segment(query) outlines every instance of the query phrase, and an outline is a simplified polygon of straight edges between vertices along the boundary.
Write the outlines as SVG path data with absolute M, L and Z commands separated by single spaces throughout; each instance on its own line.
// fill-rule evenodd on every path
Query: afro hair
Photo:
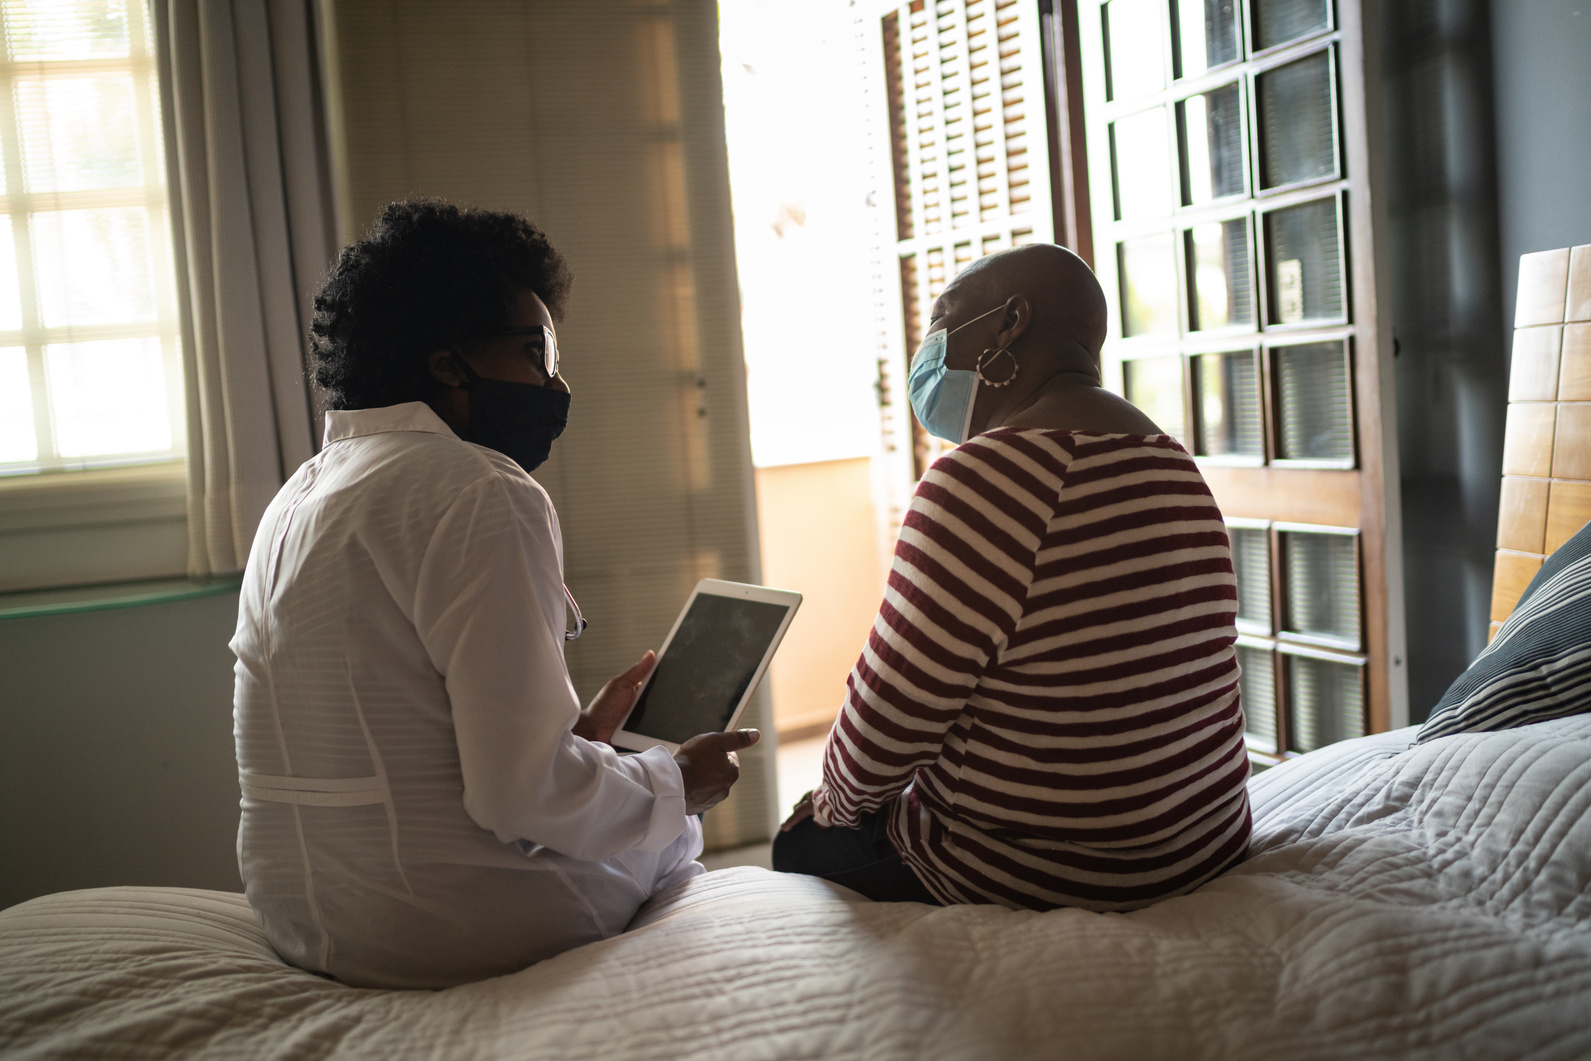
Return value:
M 428 371 L 430 353 L 488 335 L 508 325 L 516 297 L 527 287 L 542 299 L 555 321 L 562 320 L 572 279 L 568 265 L 540 228 L 518 214 L 461 208 L 438 199 L 417 198 L 388 204 L 366 238 L 344 249 L 315 298 L 310 337 L 315 379 L 331 409 L 371 408 L 430 399 L 438 385 Z

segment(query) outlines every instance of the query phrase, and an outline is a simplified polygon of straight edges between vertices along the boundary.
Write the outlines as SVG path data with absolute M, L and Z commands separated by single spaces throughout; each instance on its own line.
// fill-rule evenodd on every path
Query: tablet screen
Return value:
M 677 744 L 702 733 L 722 731 L 736 710 L 790 608 L 785 605 L 699 593 L 685 614 L 623 729 L 627 731 Z

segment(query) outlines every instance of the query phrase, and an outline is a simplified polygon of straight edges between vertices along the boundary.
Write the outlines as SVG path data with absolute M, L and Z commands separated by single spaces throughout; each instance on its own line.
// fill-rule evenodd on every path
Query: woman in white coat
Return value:
M 701 872 L 698 813 L 722 799 L 739 774 L 735 751 L 757 740 L 755 731 L 699 736 L 672 758 L 662 748 L 622 758 L 606 743 L 655 662 L 650 651 L 581 710 L 565 666 L 562 647 L 584 624 L 563 583 L 558 515 L 531 475 L 566 424 L 571 398 L 559 364 L 556 331 L 571 283 L 566 264 L 539 229 L 521 217 L 422 200 L 390 204 L 366 239 L 345 249 L 318 297 L 312 332 L 316 380 L 329 398 L 323 449 L 286 483 L 262 519 L 246 570 L 236 637 L 235 735 L 243 798 L 238 854 L 248 897 L 278 952 L 295 964 L 357 986 L 443 987 L 512 971 L 575 946 L 620 932 L 650 894 Z

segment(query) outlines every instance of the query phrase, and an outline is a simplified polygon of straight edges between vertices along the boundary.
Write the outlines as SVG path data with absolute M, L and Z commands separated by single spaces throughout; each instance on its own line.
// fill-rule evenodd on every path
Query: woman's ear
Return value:
M 1032 306 L 1024 295 L 1018 294 L 1010 297 L 1005 305 L 1001 321 L 1002 328 L 998 335 L 998 341 L 1001 348 L 1007 348 L 1028 329 L 1032 319 Z
M 464 380 L 456 365 L 453 352 L 445 349 L 432 351 L 428 358 L 428 368 L 432 377 L 446 387 L 457 388 L 463 386 Z

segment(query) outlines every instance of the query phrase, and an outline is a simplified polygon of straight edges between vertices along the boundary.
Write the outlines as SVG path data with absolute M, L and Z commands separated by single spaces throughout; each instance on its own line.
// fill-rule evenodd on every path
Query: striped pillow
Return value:
M 1492 642 L 1454 682 L 1420 731 L 1420 742 L 1456 733 L 1500 730 L 1591 711 L 1591 526 L 1589 522 L 1545 562 Z

